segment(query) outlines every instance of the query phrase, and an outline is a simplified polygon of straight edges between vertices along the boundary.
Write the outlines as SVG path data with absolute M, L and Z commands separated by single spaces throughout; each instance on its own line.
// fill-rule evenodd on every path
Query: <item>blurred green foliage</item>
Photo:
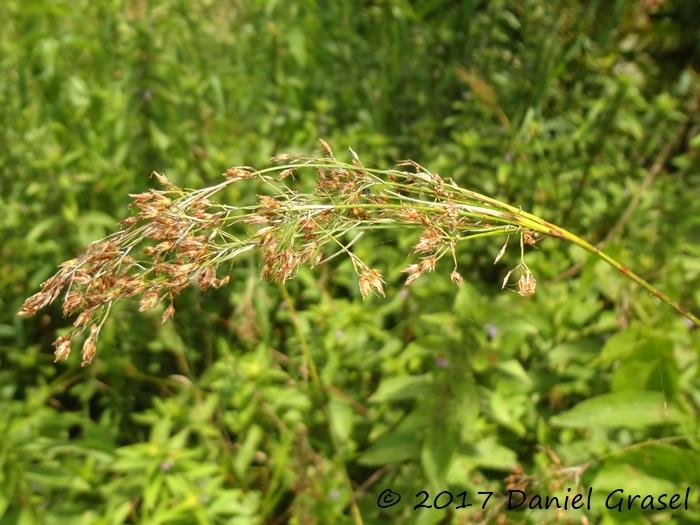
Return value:
M 69 323 L 55 306 L 27 322 L 13 315 L 57 265 L 112 229 L 127 212 L 127 195 L 149 187 L 151 170 L 163 171 L 180 186 L 212 184 L 229 165 L 265 165 L 274 153 L 313 150 L 322 135 L 338 150 L 350 145 L 368 163 L 382 166 L 407 157 L 479 191 L 501 198 L 570 228 L 611 253 L 697 312 L 700 301 L 700 82 L 700 13 L 692 0 L 548 2 L 542 0 L 329 2 L 130 0 L 80 1 L 8 0 L 0 3 L 0 235 L 0 524 L 351 523 L 352 500 L 366 523 L 582 523 L 580 511 L 506 511 L 504 498 L 513 486 L 551 495 L 593 486 L 594 500 L 588 523 L 696 523 L 700 521 L 699 332 L 601 263 L 553 240 L 542 241 L 526 258 L 540 285 L 534 299 L 498 289 L 515 253 L 492 265 L 500 246 L 479 241 L 461 253 L 466 284 L 455 290 L 445 268 L 403 290 L 400 283 L 412 234 L 375 245 L 360 240 L 357 255 L 389 275 L 388 299 L 360 301 L 350 262 L 334 262 L 287 284 L 288 296 L 258 279 L 255 258 L 232 269 L 232 286 L 208 294 L 190 290 L 178 300 L 176 320 L 161 327 L 158 317 L 120 305 L 104 329 L 96 364 L 81 370 L 76 355 L 67 363 L 53 364 L 50 343 Z M 619 487 L 630 493 L 681 492 L 693 486 L 689 511 L 645 513 L 606 511 L 600 497 Z M 486 509 L 412 509 L 419 491 L 495 491 Z M 400 505 L 382 511 L 376 497 L 387 486 L 404 495 Z M 309 355 L 320 372 L 322 390 L 309 381 Z

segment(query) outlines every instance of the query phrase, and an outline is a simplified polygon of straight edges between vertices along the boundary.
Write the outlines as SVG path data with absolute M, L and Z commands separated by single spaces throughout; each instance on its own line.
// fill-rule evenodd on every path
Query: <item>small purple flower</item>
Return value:
M 489 339 L 490 340 L 494 339 L 499 333 L 500 331 L 497 325 L 496 325 L 492 323 L 487 323 L 485 326 L 485 330 L 487 335 Z
M 449 366 L 449 360 L 447 357 L 443 356 L 439 356 L 435 358 L 435 365 L 441 368 L 448 368 Z

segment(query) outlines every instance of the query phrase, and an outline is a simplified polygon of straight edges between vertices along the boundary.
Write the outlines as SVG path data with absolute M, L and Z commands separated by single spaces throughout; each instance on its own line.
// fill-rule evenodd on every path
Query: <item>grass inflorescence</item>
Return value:
M 371 230 L 415 228 L 422 232 L 412 248 L 416 260 L 404 269 L 406 286 L 435 269 L 438 261 L 446 257 L 452 261 L 451 282 L 462 284 L 455 252 L 457 243 L 472 239 L 497 236 L 506 238 L 495 260 L 501 259 L 511 235 L 519 237 L 520 262 L 505 275 L 503 287 L 514 277 L 518 294 L 533 295 L 537 281 L 524 260 L 525 246 L 535 244 L 542 235 L 567 240 L 600 257 L 699 326 L 700 319 L 627 268 L 576 235 L 516 207 L 462 187 L 412 161 L 401 161 L 395 169 L 377 169 L 365 167 L 353 150 L 351 163 L 337 160 L 327 143 L 322 140 L 323 156 L 277 155 L 275 166 L 260 170 L 242 166 L 227 169 L 223 183 L 193 191 L 174 186 L 163 174 L 153 173 L 163 188 L 132 195 L 133 215 L 123 220 L 118 231 L 89 245 L 84 254 L 63 264 L 21 308 L 19 315 L 30 316 L 62 296 L 64 316 L 76 315 L 72 329 L 54 342 L 56 360 L 68 358 L 74 341 L 82 337 L 82 364 L 89 364 L 95 356 L 97 338 L 115 300 L 139 297 L 139 311 L 149 310 L 166 301 L 163 323 L 174 315 L 173 299 L 191 282 L 204 289 L 226 285 L 229 276 L 217 276 L 222 265 L 256 249 L 262 253 L 261 278 L 281 283 L 293 277 L 301 264 L 318 265 L 334 256 L 326 256 L 330 248 L 350 258 L 358 277 L 359 291 L 364 298 L 372 293 L 384 296 L 384 282 L 381 271 L 370 267 L 353 252 L 347 234 L 361 235 Z M 258 196 L 258 204 L 241 206 L 211 200 L 228 186 L 252 179 L 262 182 L 269 191 Z M 301 193 L 288 186 L 292 175 L 314 169 L 317 179 L 314 193 Z

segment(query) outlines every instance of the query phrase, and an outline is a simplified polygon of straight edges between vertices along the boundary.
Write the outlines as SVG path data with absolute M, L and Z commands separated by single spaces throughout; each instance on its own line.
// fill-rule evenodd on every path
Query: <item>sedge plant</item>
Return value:
M 131 195 L 134 214 L 120 222 L 120 230 L 89 245 L 80 257 L 67 261 L 22 305 L 19 315 L 30 317 L 62 296 L 64 316 L 77 315 L 70 330 L 54 342 L 56 360 L 67 358 L 75 341 L 82 339 L 82 365 L 89 364 L 94 359 L 98 337 L 115 300 L 136 297 L 142 312 L 167 302 L 162 317 L 163 323 L 174 315 L 173 299 L 192 282 L 204 289 L 226 285 L 228 276 L 219 277 L 221 266 L 255 250 L 262 253 L 261 278 L 281 283 L 293 277 L 301 264 L 318 265 L 337 255 L 349 256 L 358 278 L 359 291 L 364 298 L 372 293 L 384 296 L 384 281 L 380 270 L 368 266 L 352 250 L 346 234 L 360 235 L 380 229 L 404 231 L 407 226 L 422 232 L 412 249 L 417 261 L 404 268 L 406 286 L 435 269 L 439 259 L 448 258 L 454 264 L 449 278 L 459 286 L 462 282 L 455 251 L 459 242 L 484 237 L 520 237 L 520 262 L 504 276 L 503 288 L 513 279 L 519 295 L 533 295 L 537 281 L 524 260 L 525 247 L 546 236 L 572 243 L 600 258 L 700 327 L 700 318 L 616 260 L 573 233 L 514 206 L 459 186 L 412 161 L 401 161 L 395 169 L 365 168 L 353 150 L 351 163 L 338 160 L 327 143 L 322 140 L 323 156 L 277 155 L 274 166 L 259 170 L 248 167 L 228 168 L 221 183 L 194 191 L 177 187 L 162 174 L 153 173 L 163 188 Z M 231 185 L 240 183 L 256 178 L 268 189 L 253 206 L 214 202 L 213 198 Z M 315 192 L 307 193 L 296 192 L 289 184 L 293 176 L 313 169 L 316 174 Z M 500 259 L 506 250 L 506 241 L 495 258 Z M 327 257 L 330 247 L 336 254 Z

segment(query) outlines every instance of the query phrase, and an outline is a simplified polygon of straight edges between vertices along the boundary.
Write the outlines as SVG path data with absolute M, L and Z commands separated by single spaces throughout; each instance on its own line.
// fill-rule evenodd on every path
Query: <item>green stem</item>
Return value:
M 696 326 L 700 326 L 700 318 L 685 307 L 619 262 L 582 238 L 563 228 L 550 223 L 521 209 L 474 191 L 459 187 L 454 182 L 448 182 L 444 186 L 456 195 L 456 202 L 426 202 L 419 190 L 417 198 L 386 189 L 386 194 L 396 199 L 399 203 L 357 203 L 307 204 L 287 206 L 288 212 L 354 209 L 379 210 L 404 208 L 408 204 L 418 212 L 433 213 L 451 206 L 459 210 L 461 215 L 480 220 L 487 220 L 506 225 L 513 225 L 530 229 L 548 236 L 565 240 L 598 257 L 688 319 Z M 351 171 L 361 171 L 372 176 L 379 184 L 385 184 L 394 189 L 413 193 L 417 191 L 409 185 L 398 182 L 387 183 L 381 177 L 391 175 L 406 180 L 413 177 L 429 182 L 431 176 L 426 173 L 413 173 L 397 170 L 376 169 L 364 167 L 360 168 L 337 160 L 321 161 L 317 159 L 310 159 L 304 162 L 273 166 L 255 173 L 274 186 L 282 183 L 270 180 L 266 175 L 288 169 L 314 168 L 319 169 L 343 169 Z M 232 181 L 225 181 L 208 191 L 208 195 L 214 193 Z M 479 234 L 472 237 L 495 235 L 493 232 L 488 234 Z M 373 223 L 373 227 L 381 227 L 385 224 Z M 389 223 L 385 225 L 390 228 L 393 224 Z
M 691 312 L 685 307 L 615 259 L 580 237 L 565 229 L 554 225 L 535 216 L 517 209 L 517 213 L 523 218 L 523 225 L 546 235 L 563 239 L 582 248 L 588 252 L 598 257 L 643 288 L 668 305 L 673 309 L 691 321 L 696 326 L 700 327 L 700 318 Z

